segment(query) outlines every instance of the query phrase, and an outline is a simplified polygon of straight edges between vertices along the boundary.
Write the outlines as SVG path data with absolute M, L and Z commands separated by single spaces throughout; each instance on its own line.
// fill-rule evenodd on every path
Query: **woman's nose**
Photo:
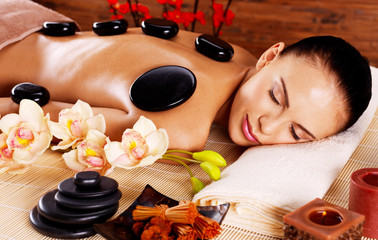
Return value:
M 270 135 L 277 134 L 284 124 L 285 122 L 283 118 L 278 116 L 261 116 L 259 119 L 260 132 L 265 135 L 269 136 Z

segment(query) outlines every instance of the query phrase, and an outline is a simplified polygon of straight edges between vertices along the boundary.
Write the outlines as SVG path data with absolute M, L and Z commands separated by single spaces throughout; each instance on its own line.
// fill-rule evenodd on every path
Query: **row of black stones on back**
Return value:
M 197 51 L 212 59 L 223 62 L 230 61 L 234 53 L 232 46 L 226 42 L 212 35 L 203 34 L 195 39 L 195 46 Z M 141 28 L 144 33 L 148 35 L 158 37 L 164 39 L 169 39 L 175 37 L 179 31 L 179 25 L 173 21 L 164 19 L 155 18 L 151 18 L 143 21 L 141 25 Z M 126 32 L 128 27 L 128 22 L 124 19 L 111 20 L 113 21 L 96 22 L 93 24 L 92 29 L 97 35 L 102 36 L 118 35 Z M 67 36 L 74 35 L 77 29 L 75 22 L 44 22 L 42 31 L 45 35 L 54 36 Z
M 56 189 L 45 194 L 39 201 L 37 206 L 33 208 L 29 216 L 30 221 L 34 229 L 44 235 L 55 238 L 68 239 L 88 237 L 97 234 L 92 225 L 99 223 L 103 223 L 111 217 L 117 212 L 122 193 L 118 189 L 118 183 L 114 180 L 104 176 L 100 176 L 97 172 L 91 171 L 77 173 L 73 178 L 67 179 L 61 182 Z
M 183 103 L 191 97 L 195 90 L 196 86 L 196 79 L 193 73 L 188 69 L 178 66 L 165 66 L 153 69 L 145 73 L 135 80 L 130 90 L 130 100 L 139 108 L 148 111 L 161 111 L 173 108 Z M 215 60 L 224 62 L 229 61 L 233 57 L 234 51 L 231 45 L 224 41 L 214 36 L 204 34 L 197 37 L 195 41 L 195 46 L 196 50 L 206 56 Z M 14 102 L 19 103 L 23 99 L 30 99 L 35 101 L 41 106 L 45 105 L 49 100 L 50 96 L 46 88 L 30 83 L 22 83 L 15 86 L 11 92 L 11 97 Z M 175 37 L 179 30 L 177 23 L 165 19 L 151 18 L 142 22 L 142 29 L 145 34 L 165 39 L 169 39 Z M 128 24 L 125 19 L 102 22 L 97 22 L 93 24 L 93 31 L 100 36 L 105 36 L 121 34 L 127 31 Z M 74 22 L 44 22 L 42 32 L 47 35 L 54 36 L 66 36 L 75 34 L 77 27 Z

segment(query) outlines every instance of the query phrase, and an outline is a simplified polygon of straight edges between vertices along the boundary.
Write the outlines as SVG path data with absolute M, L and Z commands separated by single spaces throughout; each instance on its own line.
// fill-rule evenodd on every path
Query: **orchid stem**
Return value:
M 182 161 L 168 156 L 164 155 L 161 157 L 164 159 L 173 161 L 179 163 L 185 167 L 189 173 L 190 175 L 190 177 L 193 177 L 194 176 L 192 172 L 188 166 L 187 164 L 186 164 Z
M 165 154 L 164 153 L 163 158 L 167 157 L 176 159 L 181 160 L 187 161 L 195 163 L 200 163 L 202 162 L 198 161 L 188 158 L 178 156 L 170 154 Z
M 193 153 L 188 151 L 182 150 L 167 150 L 166 153 L 173 153 L 171 152 L 182 153 L 187 154 L 191 156 L 193 155 Z

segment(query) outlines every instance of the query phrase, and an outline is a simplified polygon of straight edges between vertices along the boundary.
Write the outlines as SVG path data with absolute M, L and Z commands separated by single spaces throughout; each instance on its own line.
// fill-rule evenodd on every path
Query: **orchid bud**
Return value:
M 221 173 L 219 168 L 214 164 L 210 162 L 204 162 L 200 164 L 201 168 L 206 172 L 213 181 L 216 181 L 220 179 L 220 177 Z
M 191 177 L 190 179 L 192 186 L 193 192 L 196 194 L 204 188 L 205 186 L 200 180 L 195 177 Z
M 202 162 L 210 162 L 220 167 L 225 167 L 227 164 L 225 160 L 219 153 L 209 150 L 203 150 L 205 151 L 197 152 L 193 153 L 192 157 L 194 158 L 192 159 L 198 160 Z

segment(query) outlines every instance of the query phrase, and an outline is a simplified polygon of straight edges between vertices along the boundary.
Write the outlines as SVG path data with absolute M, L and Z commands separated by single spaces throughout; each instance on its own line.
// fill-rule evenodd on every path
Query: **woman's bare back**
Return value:
M 45 112 L 49 112 L 52 120 L 56 121 L 59 111 L 63 108 L 69 108 L 79 99 L 89 103 L 94 109 L 96 113 L 102 113 L 105 117 L 107 124 L 107 134 L 113 140 L 119 140 L 124 130 L 132 126 L 141 115 L 148 117 L 160 128 L 165 128 L 170 138 L 170 148 L 197 150 L 202 148 L 207 138 L 210 127 L 220 109 L 232 96 L 244 78 L 246 73 L 255 63 L 255 58 L 243 49 L 233 45 L 235 52 L 233 59 L 229 62 L 218 62 L 200 54 L 195 49 L 194 42 L 198 34 L 182 31 L 174 38 L 170 40 L 160 39 L 143 34 L 140 29 L 129 29 L 126 34 L 108 37 L 100 37 L 91 32 L 81 32 L 69 37 L 50 37 L 37 33 L 31 35 L 19 42 L 8 46 L 0 51 L 0 110 L 2 115 L 17 111 L 17 105 L 11 102 L 9 97 L 11 89 L 17 84 L 23 82 L 29 82 L 46 87 L 51 95 L 50 102 L 43 107 Z M 144 111 L 134 106 L 129 97 L 129 90 L 131 85 L 140 75 L 154 68 L 167 65 L 177 65 L 190 69 L 196 77 L 197 81 L 196 91 L 185 103 L 170 110 L 155 112 Z

